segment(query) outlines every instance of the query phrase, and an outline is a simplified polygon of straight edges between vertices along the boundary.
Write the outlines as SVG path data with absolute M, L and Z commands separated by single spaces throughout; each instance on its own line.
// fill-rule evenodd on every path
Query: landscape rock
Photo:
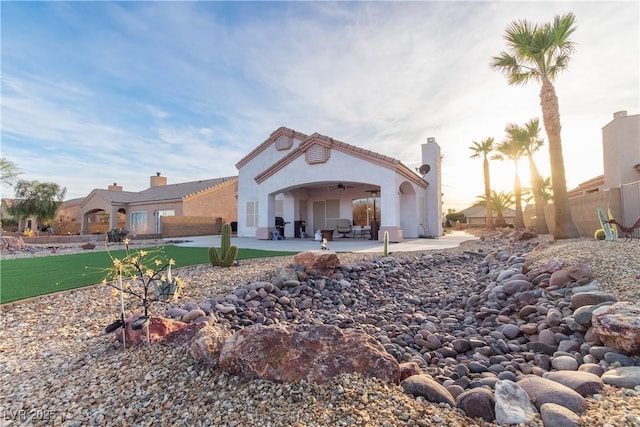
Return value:
M 543 375 L 543 377 L 561 384 L 575 391 L 584 397 L 589 396 L 602 391 L 604 385 L 602 379 L 596 375 L 588 372 L 578 371 L 557 371 L 553 372 L 548 372 Z
M 534 375 L 528 375 L 515 383 L 524 390 L 538 409 L 545 403 L 555 403 L 571 410 L 576 413 L 582 413 L 587 407 L 587 402 L 582 396 L 575 391 L 561 384 L 551 380 L 542 378 Z
M 303 266 L 306 272 L 310 274 L 320 274 L 324 275 L 331 274 L 337 268 L 340 266 L 340 260 L 336 253 L 332 251 L 320 250 L 310 250 L 296 254 L 293 261 L 295 265 Z
M 599 307 L 593 311 L 592 320 L 592 327 L 595 333 L 605 345 L 629 356 L 640 356 L 640 305 L 636 305 L 629 302 L 619 302 L 611 305 Z
M 640 366 L 630 366 L 628 367 L 620 367 L 611 369 L 605 372 L 601 377 L 602 381 L 606 384 L 627 388 L 634 388 L 640 386 Z
M 163 317 L 156 317 L 150 316 L 148 326 L 138 330 L 133 330 L 131 327 L 132 322 L 138 319 L 142 314 L 134 314 L 125 320 L 126 325 L 124 338 L 126 346 L 142 343 L 147 343 L 147 337 L 149 342 L 153 342 L 161 338 L 186 326 L 188 324 Z M 122 340 L 122 327 L 116 331 L 116 336 L 120 342 Z
M 465 412 L 466 415 L 472 418 L 481 418 L 487 421 L 493 421 L 495 418 L 495 400 L 492 392 L 485 388 L 475 388 L 466 391 L 456 397 L 456 405 Z
M 402 388 L 405 393 L 415 396 L 422 396 L 428 401 L 434 403 L 446 403 L 453 407 L 456 405 L 453 397 L 449 391 L 443 386 L 428 375 L 424 374 L 420 374 L 409 377 L 400 383 Z
M 580 427 L 584 424 L 582 424 L 579 416 L 570 410 L 560 405 L 552 403 L 544 403 L 540 409 L 540 413 L 544 426 L 563 427 Z
M 280 382 L 297 382 L 302 380 L 315 383 L 324 383 L 341 373 L 358 373 L 366 377 L 374 377 L 389 383 L 399 383 L 400 375 L 399 363 L 389 354 L 379 342 L 369 335 L 359 330 L 343 330 L 331 325 L 274 325 L 270 326 L 252 325 L 237 331 L 226 341 L 222 349 L 219 360 L 220 369 L 247 378 L 260 378 Z
M 221 352 L 225 342 L 232 335 L 231 331 L 219 325 L 204 325 L 203 327 L 199 327 L 190 342 L 189 351 L 192 356 L 197 361 L 205 363 L 212 368 L 217 368 Z M 188 328 L 192 328 L 201 325 L 197 323 L 188 326 Z
M 17 236 L 2 236 L 0 239 L 0 251 L 4 253 L 5 252 L 24 251 L 26 247 L 25 243 L 21 237 Z
M 494 399 L 495 397 L 495 418 L 497 423 L 506 425 L 513 424 L 527 424 L 535 418 L 538 412 L 531 402 L 525 390 L 512 381 L 502 380 L 495 383 Z

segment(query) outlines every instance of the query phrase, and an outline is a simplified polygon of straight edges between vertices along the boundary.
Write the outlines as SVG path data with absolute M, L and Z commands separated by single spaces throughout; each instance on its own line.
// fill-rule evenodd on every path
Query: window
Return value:
M 131 212 L 131 227 L 133 231 L 138 232 L 143 232 L 147 231 L 147 211 L 141 211 L 137 212 Z
M 258 202 L 254 201 L 248 201 L 246 204 L 246 219 L 245 219 L 247 227 L 258 227 Z

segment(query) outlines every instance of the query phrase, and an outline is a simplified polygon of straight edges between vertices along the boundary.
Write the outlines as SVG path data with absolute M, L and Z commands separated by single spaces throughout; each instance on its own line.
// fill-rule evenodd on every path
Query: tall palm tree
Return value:
M 536 232 L 540 234 L 548 234 L 548 230 L 546 222 L 544 207 L 546 203 L 542 193 L 542 189 L 543 181 L 533 158 L 533 153 L 537 152 L 544 144 L 544 140 L 539 135 L 540 131 L 539 118 L 533 118 L 526 123 L 524 127 L 514 126 L 512 136 L 516 138 L 521 145 L 525 154 L 528 159 L 531 181 L 531 188 L 536 210 Z
M 515 137 L 518 135 L 516 127 L 507 126 L 506 130 L 509 137 L 495 148 L 498 153 L 493 157 L 502 161 L 506 159 L 513 161 L 515 173 L 514 178 L 515 215 L 515 229 L 524 229 L 525 227 L 523 218 L 522 203 L 522 192 L 518 166 L 518 161 L 524 152 L 523 147 L 519 140 Z
M 495 190 L 491 190 L 491 194 L 488 200 L 485 195 L 477 196 L 478 201 L 473 206 L 479 206 L 488 207 L 496 214 L 495 227 L 506 227 L 506 222 L 504 215 L 505 211 L 514 204 L 514 197 L 512 192 L 496 192 Z
M 558 239 L 579 237 L 578 231 L 571 214 L 567 190 L 561 139 L 561 129 L 558 100 L 553 82 L 557 75 L 568 67 L 570 56 L 574 51 L 574 43 L 569 39 L 575 30 L 575 14 L 569 13 L 562 16 L 556 16 L 553 22 L 541 25 L 532 24 L 525 20 L 514 21 L 506 29 L 504 37 L 507 43 L 509 52 L 501 52 L 499 56 L 493 57 L 490 64 L 492 68 L 503 73 L 506 77 L 509 85 L 523 85 L 532 80 L 541 83 L 540 100 L 544 125 L 549 143 L 549 149 L 554 201 L 554 237 Z
M 490 200 L 491 196 L 490 173 L 488 156 L 493 150 L 494 138 L 490 137 L 479 142 L 473 141 L 473 146 L 467 147 L 474 153 L 469 157 L 473 159 L 482 157 L 483 161 L 484 183 L 485 199 Z M 492 210 L 490 204 L 486 203 L 486 229 L 495 229 L 493 219 Z

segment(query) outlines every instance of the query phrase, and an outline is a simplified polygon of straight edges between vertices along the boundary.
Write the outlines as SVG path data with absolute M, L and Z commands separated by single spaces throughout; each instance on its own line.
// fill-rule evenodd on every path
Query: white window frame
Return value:
M 148 224 L 147 219 L 148 215 L 147 211 L 135 211 L 131 213 L 131 218 L 130 222 L 132 231 L 138 233 L 142 232 L 146 232 L 148 228 Z M 139 227 L 137 223 L 141 223 L 143 226 L 143 228 Z M 140 217 L 140 219 L 137 218 Z

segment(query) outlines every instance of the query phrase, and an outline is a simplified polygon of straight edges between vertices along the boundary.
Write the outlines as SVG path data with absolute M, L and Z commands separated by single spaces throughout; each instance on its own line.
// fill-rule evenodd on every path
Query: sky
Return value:
M 1 2 L 1 154 L 21 170 L 21 179 L 55 183 L 67 189 L 65 200 L 87 196 L 92 190 L 116 183 L 128 191 L 141 191 L 149 186 L 149 177 L 160 171 L 172 183 L 238 175 L 235 164 L 282 125 L 309 135 L 315 132 L 392 157 L 413 168 L 421 165 L 421 145 L 434 136 L 442 151 L 443 210 L 461 210 L 475 202 L 484 191 L 481 159 L 470 159 L 472 143 L 491 137 L 502 143 L 508 123 L 522 124 L 541 115 L 538 83 L 510 87 L 504 76 L 489 67 L 492 57 L 507 49 L 503 36 L 508 25 L 517 19 L 543 24 L 572 11 L 576 17 L 576 30 L 571 38 L 577 45 L 568 68 L 554 82 L 560 105 L 563 150 L 568 189 L 603 173 L 602 130 L 616 111 L 640 112 L 640 5 L 637 1 L 528 2 L 450 1 L 375 2 L 175 2 L 165 1 L 123 2 Z M 513 190 L 514 165 L 510 162 L 491 161 L 492 188 L 503 192 Z M 548 149 L 546 144 L 534 157 L 543 176 L 549 176 Z M 528 186 L 528 164 L 519 167 L 523 186 Z M 2 186 L 2 197 L 14 197 L 13 188 Z

